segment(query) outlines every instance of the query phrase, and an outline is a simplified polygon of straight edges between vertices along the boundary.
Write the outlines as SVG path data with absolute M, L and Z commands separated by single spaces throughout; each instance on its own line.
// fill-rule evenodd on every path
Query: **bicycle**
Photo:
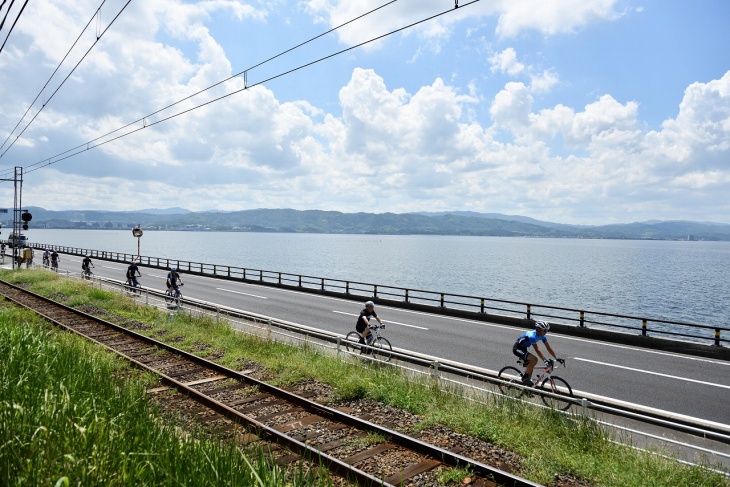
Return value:
M 374 359 L 386 362 L 390 361 L 392 354 L 392 347 L 389 341 L 385 338 L 381 336 L 379 330 L 385 328 L 384 324 L 369 325 L 372 338 L 367 345 L 360 343 L 362 337 L 360 333 L 356 331 L 349 332 L 345 339 L 345 347 L 348 352 L 359 352 L 362 354 L 372 355 Z
M 125 286 L 128 293 L 138 296 L 142 294 L 142 287 L 139 281 L 139 276 L 134 279 L 130 279 L 126 281 Z
M 498 374 L 498 378 L 505 382 L 499 385 L 500 392 L 505 395 L 516 398 L 521 398 L 526 395 L 531 393 L 528 389 L 537 389 L 557 395 L 573 398 L 574 396 L 570 385 L 562 378 L 552 374 L 555 366 L 555 360 L 549 358 L 548 365 L 540 366 L 536 366 L 534 370 L 543 371 L 538 373 L 538 377 L 534 382 L 534 386 L 527 386 L 522 384 L 522 371 L 513 366 L 507 366 L 502 368 Z M 542 400 L 545 405 L 551 408 L 566 411 L 572 405 L 572 401 L 563 401 L 558 398 L 544 394 L 540 394 Z M 524 367 L 528 364 L 521 359 L 516 362 Z M 565 361 L 561 360 L 562 365 L 565 366 Z M 523 387 L 514 387 L 516 384 Z
M 176 302 L 178 306 L 182 306 L 182 294 L 179 288 L 183 286 L 185 283 L 180 283 L 177 288 L 173 287 L 168 288 L 165 294 L 165 301 L 168 305 Z
M 91 280 L 92 279 L 94 275 L 90 267 L 86 267 L 82 269 L 82 278 L 87 280 Z
M 51 260 L 52 269 L 54 272 L 58 272 L 58 260 Z

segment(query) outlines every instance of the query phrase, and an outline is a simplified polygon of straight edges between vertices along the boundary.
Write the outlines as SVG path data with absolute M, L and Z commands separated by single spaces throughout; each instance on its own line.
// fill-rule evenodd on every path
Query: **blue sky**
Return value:
M 94 208 L 123 210 L 179 206 L 195 210 L 241 210 L 260 207 L 385 212 L 465 210 L 519 214 L 556 222 L 585 224 L 684 219 L 730 223 L 730 33 L 730 3 L 725 1 L 537 0 L 481 1 L 455 9 L 452 0 L 398 0 L 375 13 L 247 73 L 249 88 L 226 99 L 25 175 L 24 203 L 51 209 Z M 0 159 L 0 170 L 40 162 L 149 114 L 387 2 L 331 0 L 269 1 L 208 0 L 204 1 L 147 0 L 131 3 L 28 129 Z M 0 56 L 0 134 L 4 141 L 98 6 L 99 0 L 62 1 L 30 2 Z M 42 97 L 44 101 L 126 2 L 109 0 Z M 249 86 L 298 66 L 446 10 L 446 15 L 259 86 Z M 168 111 L 166 115 L 245 87 L 240 77 Z M 12 186 L 0 183 L 0 198 L 12 203 Z

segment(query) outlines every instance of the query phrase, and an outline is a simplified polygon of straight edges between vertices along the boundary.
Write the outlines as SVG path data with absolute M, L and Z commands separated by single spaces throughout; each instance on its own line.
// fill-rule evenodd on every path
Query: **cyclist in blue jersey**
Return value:
M 529 353 L 527 349 L 532 346 L 536 354 L 548 365 L 549 363 L 542 352 L 537 345 L 539 341 L 543 342 L 547 350 L 558 362 L 563 363 L 563 360 L 558 358 L 556 354 L 548 342 L 546 335 L 550 328 L 549 322 L 541 321 L 535 321 L 535 329 L 524 333 L 518 338 L 513 347 L 513 353 L 521 359 L 526 367 L 525 372 L 522 377 L 522 383 L 527 386 L 533 386 L 534 384 L 531 380 L 532 373 L 534 368 L 537 364 L 537 357 Z

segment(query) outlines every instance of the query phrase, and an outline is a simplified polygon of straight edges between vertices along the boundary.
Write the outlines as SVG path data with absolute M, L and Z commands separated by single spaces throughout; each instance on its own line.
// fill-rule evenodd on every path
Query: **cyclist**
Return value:
M 58 253 L 54 250 L 51 255 L 50 257 L 51 263 L 53 270 L 57 271 L 58 267 L 58 263 L 60 260 Z
M 374 303 L 370 301 L 365 302 L 365 307 L 359 314 L 356 325 L 356 330 L 361 336 L 359 343 L 364 344 L 366 339 L 369 345 L 373 338 L 369 328 L 370 322 L 374 317 L 382 326 L 383 324 L 382 320 L 378 316 L 374 309 Z
M 47 268 L 50 266 L 50 253 L 48 249 L 46 249 L 43 255 L 43 265 L 46 269 Z
M 527 386 L 533 386 L 534 384 L 531 379 L 532 373 L 534 368 L 537 364 L 537 358 L 527 350 L 531 345 L 536 353 L 546 365 L 550 364 L 536 344 L 540 341 L 544 343 L 547 350 L 557 361 L 563 363 L 563 360 L 558 358 L 554 351 L 548 342 L 546 335 L 550 328 L 549 323 L 544 321 L 535 321 L 535 329 L 524 333 L 518 338 L 513 347 L 513 353 L 520 358 L 526 367 L 525 372 L 522 376 L 522 383 Z
M 139 283 L 136 277 L 142 277 L 137 264 L 132 260 L 128 267 L 126 274 L 127 281 L 127 285 L 131 285 L 133 287 L 139 287 Z
M 178 272 L 176 267 L 172 267 L 170 271 L 167 276 L 167 282 L 168 292 L 175 297 L 179 297 L 180 293 L 178 285 L 178 280 L 181 286 L 183 284 L 180 276 Z
M 82 271 L 84 275 L 90 275 L 91 271 L 90 272 L 90 268 L 94 267 L 93 263 L 88 255 L 85 255 L 85 257 L 82 261 Z

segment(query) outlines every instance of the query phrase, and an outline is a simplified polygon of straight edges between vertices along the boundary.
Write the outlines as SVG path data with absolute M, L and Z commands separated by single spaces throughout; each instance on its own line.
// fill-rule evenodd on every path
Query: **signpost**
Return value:
M 137 256 L 139 262 L 141 254 L 140 253 L 141 237 L 143 234 L 143 232 L 139 225 L 139 223 L 137 227 L 132 229 L 132 235 L 138 239 L 138 252 Z

